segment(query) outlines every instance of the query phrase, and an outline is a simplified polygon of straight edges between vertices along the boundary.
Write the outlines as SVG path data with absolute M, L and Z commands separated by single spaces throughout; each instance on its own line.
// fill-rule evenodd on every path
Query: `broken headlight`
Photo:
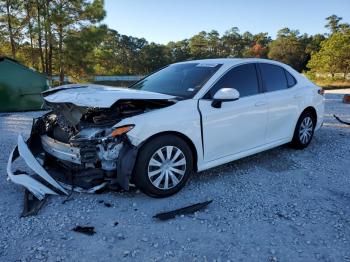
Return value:
M 124 126 L 118 127 L 112 131 L 111 135 L 112 137 L 116 137 L 127 133 L 128 132 L 135 127 L 133 126 L 135 125 L 126 125 Z

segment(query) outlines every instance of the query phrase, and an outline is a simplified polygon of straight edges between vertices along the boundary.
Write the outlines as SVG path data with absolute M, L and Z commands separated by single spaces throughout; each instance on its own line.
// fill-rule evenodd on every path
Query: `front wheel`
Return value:
M 134 171 L 134 183 L 146 194 L 153 197 L 166 197 L 176 193 L 185 185 L 192 171 L 193 167 L 192 153 L 190 148 L 184 140 L 174 135 L 163 135 L 153 139 L 148 142 L 140 149 Z
M 310 143 L 312 139 L 314 133 L 315 125 L 315 121 L 314 117 L 310 112 L 306 111 L 306 112 L 302 113 L 297 123 L 294 133 L 293 139 L 291 143 L 291 147 L 298 149 L 303 149 L 307 147 Z

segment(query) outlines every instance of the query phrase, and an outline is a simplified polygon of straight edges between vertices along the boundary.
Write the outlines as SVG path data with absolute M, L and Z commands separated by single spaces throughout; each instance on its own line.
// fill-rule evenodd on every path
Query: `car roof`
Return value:
M 193 60 L 185 61 L 177 63 L 175 64 L 190 63 L 199 63 L 216 64 L 220 64 L 232 66 L 233 65 L 242 63 L 247 62 L 263 62 L 281 65 L 285 65 L 284 66 L 286 65 L 277 61 L 267 59 L 257 58 L 210 58 L 212 59 L 207 59 Z

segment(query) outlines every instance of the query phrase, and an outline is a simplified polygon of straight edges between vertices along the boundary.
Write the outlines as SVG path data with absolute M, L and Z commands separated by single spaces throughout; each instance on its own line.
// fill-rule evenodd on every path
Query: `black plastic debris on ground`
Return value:
M 214 201 L 212 200 L 208 200 L 210 201 L 207 201 L 195 204 L 185 207 L 171 211 L 167 212 L 159 213 L 154 216 L 154 218 L 156 218 L 160 220 L 166 220 L 175 218 L 175 217 L 180 215 L 191 214 L 199 210 L 204 208 Z
M 113 206 L 111 203 L 107 202 L 106 202 L 103 200 L 99 200 L 98 203 L 103 204 L 104 204 L 104 206 L 109 208 Z
M 64 204 L 68 202 L 73 200 L 72 196 L 73 194 L 73 188 L 62 202 L 62 204 Z
M 42 208 L 46 201 L 47 197 L 46 197 L 42 200 L 37 199 L 31 192 L 26 189 L 25 188 L 24 197 L 24 201 L 23 210 L 21 216 L 22 217 L 34 216 L 38 214 L 39 210 Z
M 112 204 L 107 202 L 104 202 L 105 207 L 109 207 L 108 208 L 112 207 Z
M 341 123 L 346 125 L 350 125 L 350 122 L 348 122 L 344 121 L 334 114 L 335 115 L 333 115 L 336 120 Z
M 88 235 L 90 236 L 95 234 L 96 232 L 95 233 L 94 227 L 86 226 L 77 226 L 71 230 L 73 230 L 73 231 Z

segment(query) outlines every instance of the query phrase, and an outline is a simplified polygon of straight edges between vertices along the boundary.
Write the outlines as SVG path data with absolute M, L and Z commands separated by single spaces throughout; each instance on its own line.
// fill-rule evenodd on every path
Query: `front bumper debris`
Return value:
M 40 201 L 44 200 L 46 196 L 62 194 L 68 195 L 68 192 L 73 191 L 84 193 L 94 193 L 105 188 L 113 190 L 118 190 L 122 187 L 125 191 L 129 189 L 129 184 L 139 148 L 142 144 L 135 146 L 131 143 L 128 137 L 124 135 L 114 138 L 106 136 L 99 136 L 107 127 L 89 127 L 84 128 L 71 138 L 69 142 L 65 142 L 65 137 L 55 129 L 57 119 L 52 117 L 51 112 L 41 117 L 34 119 L 29 139 L 26 142 L 21 135 L 18 136 L 17 145 L 10 154 L 7 165 L 8 180 L 24 187 L 35 197 Z M 17 158 L 22 158 L 28 167 L 34 172 L 28 173 L 14 169 L 13 164 Z
M 101 180 L 103 170 L 99 169 L 88 169 L 79 171 L 72 169 L 61 169 L 59 166 L 53 167 L 42 166 L 37 157 L 39 156 L 37 146 L 40 148 L 39 152 L 49 154 L 58 160 L 66 160 L 78 165 L 81 160 L 79 148 L 69 147 L 65 144 L 52 139 L 44 135 L 40 137 L 32 134 L 30 138 L 26 143 L 21 135 L 18 136 L 17 145 L 10 154 L 7 165 L 7 169 L 8 179 L 13 182 L 24 187 L 39 200 L 44 200 L 46 195 L 57 195 L 61 193 L 68 195 L 68 192 L 73 190 L 80 193 L 94 193 L 104 188 L 116 189 L 118 185 L 125 190 L 129 190 L 129 184 L 131 176 L 136 159 L 139 147 L 133 146 L 125 137 L 123 145 L 120 150 L 118 158 L 116 162 L 116 177 L 107 177 Z M 20 156 L 27 165 L 36 174 L 30 175 L 23 171 L 13 170 L 13 163 Z M 62 180 L 62 177 L 71 177 L 74 181 Z
M 39 210 L 42 208 L 46 201 L 47 197 L 46 197 L 42 200 L 38 200 L 33 194 L 26 189 L 25 190 L 24 195 L 24 199 L 23 210 L 21 216 L 22 217 L 34 216 L 38 214 Z
M 9 180 L 15 183 L 23 186 L 31 192 L 34 196 L 40 200 L 44 199 L 45 195 L 58 195 L 55 191 L 27 174 L 23 173 L 19 174 L 15 174 L 12 168 L 12 164 L 18 157 L 22 157 L 22 158 L 30 169 L 32 170 L 39 176 L 47 183 L 52 186 L 55 190 L 59 191 L 67 195 L 68 193 L 57 181 L 53 179 L 41 165 L 31 152 L 28 147 L 21 135 L 18 135 L 18 144 L 15 148 L 11 153 L 7 165 L 7 172 Z
M 53 139 L 46 135 L 42 135 L 41 138 L 41 144 L 44 150 L 45 151 L 51 155 L 59 159 L 71 162 L 77 164 L 81 164 L 80 153 L 80 149 L 58 141 Z

